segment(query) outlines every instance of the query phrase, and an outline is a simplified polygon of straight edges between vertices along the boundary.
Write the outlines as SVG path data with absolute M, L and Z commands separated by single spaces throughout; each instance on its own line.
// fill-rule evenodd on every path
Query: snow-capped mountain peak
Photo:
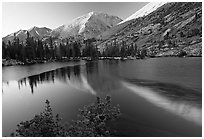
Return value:
M 96 12 L 90 12 L 86 14 L 76 18 L 67 24 L 61 26 L 55 29 L 51 32 L 51 36 L 58 37 L 66 38 L 70 36 L 79 36 L 79 35 L 85 38 L 91 38 L 95 37 L 102 32 L 116 25 L 121 21 L 123 21 L 118 17 L 109 15 L 104 13 Z
M 154 11 L 158 8 L 167 3 L 168 2 L 151 2 L 149 3 L 135 13 L 124 20 L 121 22 L 117 24 L 120 24 L 130 20 L 135 19 L 139 17 L 142 17 L 149 14 L 150 13 Z

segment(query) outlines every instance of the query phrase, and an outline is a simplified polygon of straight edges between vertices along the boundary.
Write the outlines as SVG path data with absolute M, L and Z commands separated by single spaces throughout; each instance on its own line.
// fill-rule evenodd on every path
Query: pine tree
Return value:
M 24 47 L 23 42 L 21 42 L 20 46 L 21 44 L 21 52 L 20 50 L 21 55 L 21 59 L 20 60 L 24 62 L 26 62 L 26 56 L 25 52 L 26 54 L 25 45 Z
M 54 60 L 55 56 L 54 52 L 55 50 L 54 49 L 52 37 L 50 36 L 49 40 L 50 42 L 49 46 L 50 44 L 50 48 L 51 58 L 53 58 Z
M 43 44 L 41 40 L 38 40 L 38 51 L 39 57 L 41 60 L 44 59 L 44 53 Z
M 6 44 L 3 40 L 2 42 L 2 58 L 5 59 L 6 57 Z
M 28 31 L 27 31 L 26 46 L 26 50 L 25 48 L 26 54 L 26 58 L 29 60 L 33 60 L 35 57 L 35 51 L 34 53 L 35 49 L 35 45 L 34 38 L 32 37 L 30 37 L 30 35 Z

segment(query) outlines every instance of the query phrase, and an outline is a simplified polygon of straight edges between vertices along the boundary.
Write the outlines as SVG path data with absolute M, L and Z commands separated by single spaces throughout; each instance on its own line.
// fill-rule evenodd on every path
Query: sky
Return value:
M 72 20 L 87 13 L 94 11 L 107 13 L 108 14 L 117 16 L 121 18 L 122 19 L 124 19 L 136 12 L 136 11 L 140 9 L 148 3 L 146 2 L 3 2 L 2 5 L 2 35 L 3 37 L 9 34 L 17 31 L 21 29 L 25 29 L 26 30 L 34 26 L 41 27 L 47 27 L 51 29 L 54 29 L 64 24 L 68 23 Z

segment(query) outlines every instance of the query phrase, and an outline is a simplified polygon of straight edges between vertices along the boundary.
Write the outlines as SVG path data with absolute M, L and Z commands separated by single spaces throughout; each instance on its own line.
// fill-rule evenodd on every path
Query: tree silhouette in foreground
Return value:
M 117 107 L 111 105 L 111 97 L 107 96 L 105 100 L 101 100 L 98 96 L 96 102 L 86 106 L 81 110 L 80 109 L 79 119 L 75 121 L 74 122 L 73 120 L 71 125 L 65 125 L 60 123 L 61 119 L 58 114 L 55 116 L 53 115 L 50 103 L 47 99 L 46 102 L 45 110 L 38 115 L 37 115 L 32 119 L 28 121 L 22 122 L 16 126 L 18 126 L 18 127 L 15 133 L 12 133 L 11 136 L 36 137 L 46 137 L 67 136 L 83 137 L 88 136 L 114 136 L 114 132 L 107 126 L 107 122 L 114 120 L 119 118 L 120 112 L 119 106 L 115 106 Z

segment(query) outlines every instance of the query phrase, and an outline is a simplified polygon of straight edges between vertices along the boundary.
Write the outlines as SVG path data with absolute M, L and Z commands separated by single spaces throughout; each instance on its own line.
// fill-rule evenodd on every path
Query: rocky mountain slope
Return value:
M 31 34 L 30 35 L 34 37 L 34 39 L 42 39 L 47 33 L 48 35 L 51 30 L 51 29 L 45 27 L 39 28 L 41 27 L 37 27 L 35 26 L 27 30 L 21 30 L 18 31 L 8 35 L 5 37 L 3 39 L 4 42 L 8 42 L 8 40 L 11 40 L 11 42 L 14 38 L 14 36 L 18 37 L 20 40 L 21 41 L 25 41 L 27 35 L 27 31 Z
M 71 36 L 85 38 L 83 39 L 93 38 L 99 35 L 99 34 L 116 25 L 123 20 L 116 16 L 112 16 L 104 13 L 95 12 L 91 12 L 89 13 L 84 15 L 73 20 L 69 23 L 61 26 L 55 29 L 50 32 L 50 35 L 55 38 L 66 38 Z
M 117 29 L 112 33 L 111 32 L 107 33 L 108 37 L 100 35 L 102 36 L 98 37 L 101 39 L 99 47 L 101 51 L 112 46 L 106 45 L 112 43 L 115 39 L 117 42 L 117 46 L 120 47 L 121 45 L 120 41 L 125 41 L 127 46 L 132 45 L 132 44 L 137 45 L 138 50 L 145 50 L 148 56 L 178 56 L 182 55 L 193 56 L 202 56 L 202 3 L 196 2 L 173 2 L 167 3 L 158 8 L 149 14 L 145 16 L 130 20 L 126 22 L 124 22 L 118 25 L 123 27 Z M 116 26 L 113 28 L 118 28 Z
M 135 19 L 140 18 L 138 17 L 142 17 L 149 14 L 150 13 L 154 11 L 158 8 L 165 4 L 167 2 L 151 2 L 149 3 L 133 14 L 117 24 L 117 26 L 115 26 L 103 32 L 98 36 L 96 37 L 99 39 L 103 39 L 101 40 L 107 39 L 116 34 L 116 33 L 124 28 L 131 22 Z

